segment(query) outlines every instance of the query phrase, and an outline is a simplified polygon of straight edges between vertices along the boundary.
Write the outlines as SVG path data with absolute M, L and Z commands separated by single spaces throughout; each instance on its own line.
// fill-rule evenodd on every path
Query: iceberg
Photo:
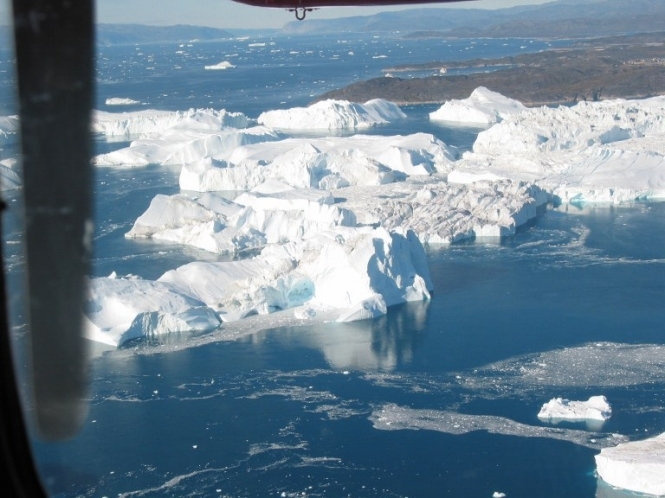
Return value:
M 170 196 L 159 195 L 154 198 L 146 212 L 139 217 L 130 231 L 126 234 L 126 238 L 152 238 L 158 240 L 167 240 L 221 254 L 234 253 L 262 247 L 270 243 L 286 242 L 314 236 L 323 231 L 339 226 L 355 226 L 356 220 L 352 212 L 333 205 L 334 200 L 330 192 L 310 189 L 297 189 L 278 182 L 268 182 L 253 190 L 238 197 L 232 202 L 210 192 L 194 199 L 182 194 Z
M 436 172 L 447 172 L 458 157 L 458 150 L 445 144 L 429 134 L 419 133 L 408 136 L 378 136 L 356 135 L 349 137 L 334 137 L 314 139 L 299 139 L 291 138 L 277 141 L 259 140 L 249 145 L 238 147 L 225 156 L 225 162 L 202 161 L 185 164 L 180 175 L 180 189 L 197 191 L 248 190 L 268 180 L 275 179 L 297 188 L 308 188 L 333 189 L 356 185 L 380 185 L 414 175 L 428 176 Z
M 219 327 L 221 323 L 216 313 L 203 303 L 175 290 L 167 284 L 135 278 L 120 278 L 113 274 L 108 277 L 92 279 L 88 288 L 88 296 L 84 311 L 84 336 L 93 341 L 117 347 L 133 339 L 184 332 L 208 332 Z
M 538 414 L 538 418 L 544 421 L 555 423 L 562 421 L 599 421 L 603 422 L 609 419 L 612 413 L 611 407 L 608 402 L 605 396 L 592 396 L 586 401 L 573 401 L 561 398 L 554 398 L 544 404 Z
M 108 106 L 112 106 L 131 105 L 139 104 L 142 102 L 129 98 L 124 98 L 115 97 L 111 98 L 107 98 L 104 103 Z
M 99 155 L 94 158 L 94 165 L 101 167 L 119 167 L 126 168 L 146 166 L 150 164 L 161 165 L 180 165 L 192 163 L 206 159 L 210 160 L 223 161 L 239 146 L 246 144 L 277 140 L 281 137 L 273 131 L 264 127 L 254 127 L 245 129 L 226 128 L 216 132 L 189 130 L 171 130 L 161 135 L 157 138 L 146 138 L 135 140 L 127 147 L 104 154 Z
M 640 100 L 611 100 L 599 102 L 581 102 L 573 106 L 546 107 L 527 109 L 509 116 L 478 135 L 471 152 L 467 152 L 454 166 L 449 178 L 471 183 L 476 179 L 509 179 L 534 182 L 564 202 L 603 202 L 618 203 L 644 199 L 659 199 L 665 197 L 665 122 L 665 96 Z
M 235 66 L 228 61 L 223 61 L 219 63 L 214 65 L 206 65 L 205 64 L 204 69 L 209 70 L 225 70 L 230 68 L 234 68 Z
M 93 114 L 92 131 L 110 137 L 159 136 L 174 130 L 207 132 L 215 132 L 227 127 L 238 128 L 246 128 L 252 123 L 245 114 L 238 112 L 230 112 L 225 110 L 203 109 L 190 109 L 186 111 L 176 111 L 144 110 L 132 112 L 115 113 L 96 110 Z M 108 101 L 116 99 L 107 99 L 107 105 L 111 105 Z M 121 105 L 117 102 L 112 105 Z M 137 103 L 135 100 L 130 103 Z
M 367 128 L 405 118 L 407 117 L 396 104 L 382 99 L 373 99 L 363 104 L 340 100 L 329 100 L 321 101 L 304 108 L 295 108 L 284 110 L 273 110 L 262 113 L 258 118 L 258 123 L 278 129 L 315 130 L 354 129 Z
M 357 320 L 385 314 L 387 307 L 404 302 L 428 299 L 432 286 L 423 247 L 413 233 L 402 235 L 368 227 L 337 227 L 310 238 L 283 244 L 269 244 L 256 256 L 250 259 L 226 262 L 193 262 L 167 272 L 156 281 L 113 276 L 92 279 L 85 308 L 86 336 L 92 340 L 118 347 L 130 339 L 190 331 L 207 332 L 218 328 L 220 321 L 231 322 L 256 314 L 263 315 L 289 309 L 302 313 L 302 305 L 308 306 L 307 316 L 315 316 L 319 310 L 325 313 L 334 310 L 339 321 Z
M 0 116 L 0 145 L 12 143 L 16 142 L 18 135 L 20 123 L 19 122 L 19 118 L 16 114 L 11 116 Z
M 499 122 L 511 115 L 516 114 L 526 109 L 524 105 L 518 101 L 504 96 L 496 92 L 491 91 L 484 87 L 478 87 L 472 93 L 469 98 L 461 100 L 453 100 L 445 102 L 439 109 L 429 114 L 430 120 L 453 122 L 469 125 L 488 126 Z
M 616 446 L 608 448 L 603 448 L 599 454 L 595 456 L 596 466 L 598 475 L 607 483 L 613 486 L 638 493 L 660 496 L 665 495 L 665 432 L 655 437 L 645 440 L 622 443 Z

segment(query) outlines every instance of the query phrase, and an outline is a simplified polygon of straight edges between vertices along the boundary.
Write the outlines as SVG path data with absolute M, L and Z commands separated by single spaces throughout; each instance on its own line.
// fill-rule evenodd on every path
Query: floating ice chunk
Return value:
M 521 112 L 527 108 L 518 101 L 504 96 L 496 92 L 491 91 L 484 87 L 477 87 L 467 99 L 446 101 L 443 106 L 429 115 L 431 120 L 437 120 L 474 125 L 487 126 L 499 122 L 509 116 Z
M 382 99 L 374 99 L 362 104 L 339 100 L 327 100 L 315 103 L 305 108 L 295 108 L 284 110 L 275 110 L 262 113 L 258 119 L 258 123 L 275 128 L 282 129 L 317 130 L 348 129 L 367 128 L 405 118 L 407 117 L 396 104 Z
M 204 69 L 209 70 L 224 70 L 235 67 L 233 64 L 228 61 L 223 61 L 219 63 L 214 65 L 206 65 L 205 64 Z
M 250 120 L 243 113 L 209 109 L 190 109 L 186 111 L 177 111 L 143 110 L 134 112 L 114 113 L 102 111 L 94 111 L 92 129 L 94 133 L 98 133 L 108 136 L 124 136 L 128 137 L 137 135 L 158 136 L 173 130 L 217 131 L 227 127 L 240 128 L 247 128 L 250 124 Z
M 249 249 L 262 247 L 267 243 L 281 243 L 311 237 L 323 231 L 339 226 L 356 226 L 356 216 L 349 210 L 333 205 L 334 200 L 330 192 L 311 189 L 296 189 L 275 180 L 261 185 L 257 190 L 239 195 L 233 203 L 209 192 L 195 200 L 181 194 L 172 196 L 158 195 L 152 201 L 147 211 L 139 217 L 126 237 L 131 238 L 143 237 L 170 241 L 192 246 L 217 253 L 234 253 Z
M 139 104 L 142 102 L 129 98 L 123 98 L 116 97 L 112 98 L 107 98 L 104 103 L 108 106 L 115 106 L 130 105 Z
M 561 398 L 554 398 L 543 405 L 540 411 L 537 415 L 539 419 L 552 423 L 557 423 L 561 421 L 598 421 L 603 422 L 609 419 L 612 413 L 611 407 L 608 402 L 605 396 L 592 396 L 586 401 L 573 401 Z
M 507 495 L 505 493 L 496 491 L 492 494 L 492 498 L 505 498 Z
M 447 145 L 428 134 L 419 133 L 414 135 L 389 137 L 356 135 L 352 137 L 332 137 L 324 139 L 290 139 L 263 144 L 259 142 L 238 147 L 225 157 L 224 163 L 198 162 L 187 164 L 181 171 L 180 188 L 196 191 L 249 190 L 270 179 L 277 179 L 294 187 L 310 187 L 326 189 L 340 188 L 352 185 L 379 185 L 392 182 L 408 175 L 430 175 L 437 171 L 448 171 L 458 156 L 456 149 Z
M 238 146 L 259 142 L 276 140 L 280 137 L 274 132 L 264 127 L 241 129 L 228 128 L 216 132 L 171 130 L 157 138 L 147 138 L 133 141 L 130 146 L 109 153 L 96 156 L 93 160 L 97 166 L 122 167 L 130 167 L 143 166 L 150 164 L 165 165 L 180 165 L 194 163 L 204 160 L 213 160 L 222 161 Z M 181 185 L 184 190 L 188 188 Z
M 115 278 L 102 278 L 91 279 L 88 300 L 85 311 L 85 336 L 94 341 L 114 346 L 120 346 L 128 340 L 184 332 L 208 332 L 220 326 L 220 321 L 216 313 L 210 308 L 189 296 L 179 292 L 167 284 L 139 279 Z
M 626 442 L 610 448 L 603 448 L 599 454 L 595 456 L 597 471 L 600 477 L 610 485 L 636 492 L 660 496 L 665 495 L 665 432 L 656 437 L 640 441 Z

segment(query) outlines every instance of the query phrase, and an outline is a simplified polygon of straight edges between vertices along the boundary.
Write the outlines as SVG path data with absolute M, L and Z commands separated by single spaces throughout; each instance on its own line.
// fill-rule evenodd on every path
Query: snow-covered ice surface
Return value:
M 258 123 L 279 129 L 314 130 L 330 130 L 339 129 L 350 130 L 362 128 L 367 128 L 405 118 L 407 117 L 396 104 L 382 99 L 373 99 L 362 104 L 339 100 L 329 100 L 321 101 L 304 108 L 295 108 L 283 110 L 275 110 L 262 113 L 258 118 Z
M 484 87 L 478 87 L 472 93 L 469 98 L 460 100 L 450 100 L 443 104 L 440 108 L 429 115 L 431 120 L 438 121 L 443 121 L 468 125 L 487 126 L 500 122 L 507 117 L 519 113 L 527 108 L 517 100 L 508 98 L 496 92 L 491 91 Z
M 643 440 L 622 443 L 616 446 L 602 449 L 600 453 L 595 458 L 598 474 L 604 481 L 613 486 L 636 492 L 659 496 L 665 495 L 665 432 L 655 437 Z

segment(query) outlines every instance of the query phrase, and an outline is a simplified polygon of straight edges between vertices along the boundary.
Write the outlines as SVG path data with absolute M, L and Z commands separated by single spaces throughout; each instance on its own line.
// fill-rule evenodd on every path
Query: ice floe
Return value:
M 142 102 L 129 98 L 112 97 L 114 98 L 107 98 L 104 103 L 108 106 L 113 106 L 132 105 L 139 104 Z
M 182 131 L 215 132 L 227 127 L 240 128 L 245 128 L 252 123 L 243 113 L 211 109 L 190 109 L 186 111 L 175 111 L 145 110 L 119 113 L 96 110 L 93 114 L 92 131 L 110 137 L 158 136 L 178 130 Z M 125 99 L 127 104 L 137 102 L 130 99 Z M 177 139 L 172 134 L 170 138 Z M 110 105 L 107 99 L 107 105 Z
M 574 401 L 566 399 L 560 397 L 552 399 L 543 405 L 537 416 L 539 419 L 555 424 L 562 421 L 587 422 L 591 428 L 597 429 L 602 427 L 602 423 L 610 418 L 612 413 L 612 409 L 605 396 L 592 396 L 586 401 Z
M 283 110 L 273 110 L 262 113 L 258 118 L 258 123 L 279 129 L 316 130 L 351 129 L 367 128 L 405 118 L 407 117 L 396 104 L 382 99 L 373 99 L 362 104 L 339 100 L 329 100 L 321 101 L 304 108 L 295 108 Z
M 0 116 L 0 146 L 5 144 L 12 143 L 16 142 L 19 130 L 19 118 L 16 114 L 11 116 Z
M 665 432 L 655 437 L 638 441 L 625 442 L 613 447 L 603 448 L 599 454 L 595 456 L 596 466 L 599 476 L 607 483 L 613 486 L 635 492 L 659 496 L 665 495 Z
M 507 117 L 520 112 L 527 108 L 518 101 L 504 96 L 496 92 L 491 91 L 484 87 L 478 87 L 472 93 L 469 98 L 461 100 L 451 100 L 446 102 L 437 110 L 429 114 L 430 120 L 451 122 L 469 125 L 488 126 L 499 122 Z

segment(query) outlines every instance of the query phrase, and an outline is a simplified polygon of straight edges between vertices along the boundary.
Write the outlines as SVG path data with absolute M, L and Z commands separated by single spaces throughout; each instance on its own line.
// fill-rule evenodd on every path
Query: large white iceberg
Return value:
M 665 432 L 655 437 L 645 440 L 622 443 L 615 447 L 603 448 L 599 454 L 595 456 L 597 471 L 600 477 L 610 485 L 636 492 L 659 496 L 665 495 Z
M 171 241 L 221 254 L 234 253 L 261 247 L 269 243 L 286 242 L 310 237 L 338 226 L 355 226 L 356 218 L 352 212 L 334 205 L 334 200 L 330 192 L 311 189 L 297 189 L 275 181 L 265 184 L 230 201 L 210 192 L 194 199 L 181 194 L 171 196 L 159 195 L 153 199 L 147 211 L 139 217 L 126 237 L 131 238 L 148 238 Z
M 396 104 L 382 99 L 372 99 L 363 104 L 340 100 L 329 100 L 321 101 L 304 108 L 295 108 L 283 110 L 273 110 L 262 113 L 258 118 L 258 123 L 279 129 L 316 130 L 351 129 L 366 128 L 406 118 L 406 116 Z
M 251 122 L 244 113 L 210 109 L 191 109 L 184 111 L 143 110 L 133 112 L 115 113 L 97 110 L 93 113 L 92 132 L 114 137 L 149 136 L 158 136 L 174 130 L 206 132 L 218 131 L 226 127 L 245 128 L 249 126 Z M 106 105 L 116 105 L 134 103 L 131 99 L 120 100 L 108 99 Z
M 470 183 L 475 178 L 509 178 L 537 183 L 565 202 L 578 201 L 597 201 L 617 203 L 639 199 L 665 198 L 665 96 L 641 100 L 615 100 L 589 103 L 581 102 L 574 106 L 545 107 L 530 109 L 511 115 L 479 134 L 473 146 L 473 151 L 465 154 L 454 166 L 449 178 Z
M 127 147 L 104 154 L 99 155 L 94 158 L 94 162 L 97 166 L 116 167 L 137 167 L 151 164 L 160 165 L 179 165 L 193 163 L 204 159 L 222 161 L 239 146 L 252 143 L 276 140 L 281 137 L 270 129 L 263 127 L 255 127 L 244 129 L 227 128 L 216 132 L 189 130 L 185 131 L 171 130 L 161 135 L 157 138 L 146 138 L 135 140 Z
M 507 117 L 520 112 L 527 108 L 518 101 L 504 96 L 496 92 L 491 91 L 484 87 L 478 87 L 472 93 L 469 98 L 461 100 L 451 100 L 446 102 L 437 110 L 429 114 L 430 120 L 453 122 L 470 125 L 486 126 L 500 122 Z
M 612 412 L 611 407 L 605 396 L 592 396 L 586 401 L 574 401 L 562 398 L 554 398 L 544 404 L 538 414 L 539 419 L 555 423 L 561 421 L 607 421 L 611 416 Z
M 114 97 L 105 99 L 105 104 L 108 106 L 113 106 L 132 105 L 139 104 L 142 102 L 129 98 Z
M 234 68 L 235 66 L 228 61 L 223 61 L 219 63 L 212 65 L 206 65 L 205 64 L 204 69 L 209 70 L 225 70 L 230 68 Z
M 258 256 L 245 260 L 226 262 L 193 262 L 166 273 L 156 281 L 112 277 L 92 279 L 85 310 L 88 338 L 110 345 L 119 345 L 133 338 L 188 331 L 208 331 L 218 327 L 220 318 L 224 321 L 234 321 L 253 314 L 265 314 L 307 305 L 309 317 L 321 311 L 337 310 L 337 319 L 343 321 L 365 319 L 385 314 L 388 306 L 410 301 L 427 299 L 432 286 L 423 247 L 412 232 L 402 235 L 388 232 L 384 229 L 337 227 L 307 239 L 301 239 L 292 243 L 268 245 Z
M 335 137 L 311 139 L 288 139 L 270 143 L 266 140 L 235 148 L 223 162 L 204 161 L 185 163 L 180 176 L 180 188 L 187 190 L 202 191 L 247 190 L 256 187 L 267 180 L 276 179 L 294 187 L 332 189 L 355 185 L 380 185 L 413 175 L 429 175 L 435 172 L 446 172 L 458 156 L 458 151 L 428 134 L 419 133 L 408 136 L 377 136 L 357 135 L 350 137 Z

